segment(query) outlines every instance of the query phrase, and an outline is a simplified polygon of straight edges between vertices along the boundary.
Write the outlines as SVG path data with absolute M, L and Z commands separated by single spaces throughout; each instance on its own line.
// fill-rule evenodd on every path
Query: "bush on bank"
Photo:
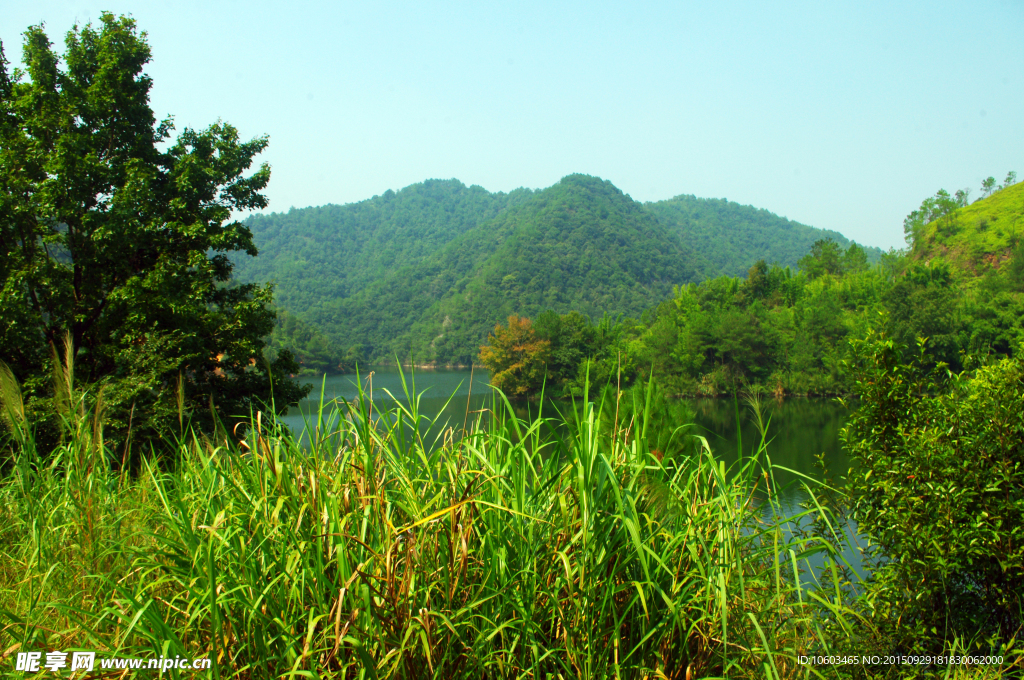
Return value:
M 843 433 L 843 441 L 857 468 L 849 489 L 858 526 L 876 542 L 878 558 L 866 598 L 867 610 L 895 652 L 940 654 L 951 638 L 975 639 L 983 650 L 997 650 L 1020 639 L 1024 622 L 1024 365 L 1019 358 L 1004 358 L 961 373 L 950 373 L 941 364 L 933 372 L 920 368 L 929 362 L 903 363 L 904 347 L 881 334 L 869 333 L 866 339 L 853 343 L 855 390 L 860 402 Z

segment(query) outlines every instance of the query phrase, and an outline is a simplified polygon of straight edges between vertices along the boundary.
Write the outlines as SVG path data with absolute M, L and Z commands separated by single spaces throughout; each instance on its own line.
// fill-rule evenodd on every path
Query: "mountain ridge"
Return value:
M 323 206 L 250 217 L 248 221 L 261 256 L 236 260 L 237 280 L 273 280 L 277 285 L 277 304 L 318 327 L 351 354 L 375 361 L 414 360 L 419 363 L 469 363 L 495 324 L 514 314 L 532 316 L 549 309 L 564 313 L 573 309 L 594 317 L 641 314 L 668 297 L 675 285 L 699 281 L 721 273 L 742 274 L 758 259 L 793 266 L 816 239 L 832 237 L 844 246 L 850 242 L 839 234 L 796 223 L 763 210 L 719 199 L 699 199 L 684 194 L 658 203 L 638 203 L 607 180 L 576 173 L 545 189 L 493 193 L 455 180 L 430 180 L 353 204 Z

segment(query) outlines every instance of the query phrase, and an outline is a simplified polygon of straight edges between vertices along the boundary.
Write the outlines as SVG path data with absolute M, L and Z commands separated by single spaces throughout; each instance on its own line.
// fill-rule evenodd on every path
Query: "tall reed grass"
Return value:
M 173 443 L 173 459 L 147 459 L 136 474 L 116 473 L 102 435 L 102 400 L 74 391 L 66 361 L 65 440 L 54 452 L 36 451 L 28 424 L 9 408 L 8 460 L 0 489 L 0 649 L 8 668 L 16 651 L 85 649 L 107 656 L 210 657 L 214 678 L 759 678 L 832 677 L 837 669 L 799 664 L 798 657 L 839 652 L 858 624 L 837 545 L 842 534 L 828 508 L 812 502 L 805 518 L 782 517 L 776 499 L 766 433 L 730 467 L 718 460 L 700 437 L 690 454 L 666 459 L 647 445 L 653 437 L 644 403 L 627 410 L 583 399 L 561 413 L 542 401 L 530 417 L 518 417 L 497 392 L 487 413 L 468 414 L 464 423 L 434 422 L 419 412 L 419 398 L 412 390 L 382 406 L 363 394 L 351 403 L 321 403 L 308 425 L 310 441 L 300 442 L 264 413 L 254 413 L 247 426 L 208 437 L 188 430 Z M 807 587 L 807 562 L 814 552 L 827 555 L 819 583 Z M 823 529 L 814 536 L 800 535 L 790 523 L 812 519 Z M 13 385 L 3 403 L 16 405 Z

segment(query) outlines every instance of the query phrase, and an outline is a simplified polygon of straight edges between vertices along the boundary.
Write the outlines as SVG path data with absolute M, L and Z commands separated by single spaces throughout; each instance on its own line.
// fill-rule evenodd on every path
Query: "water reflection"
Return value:
M 761 402 L 762 418 L 766 425 L 767 456 L 772 466 L 782 517 L 794 517 L 800 514 L 809 499 L 805 485 L 817 493 L 821 491 L 814 482 L 826 479 L 842 488 L 850 469 L 850 462 L 840 443 L 839 434 L 847 416 L 847 410 L 833 400 L 817 399 L 793 399 L 782 401 L 768 399 Z M 694 420 L 699 432 L 705 436 L 717 458 L 728 465 L 736 461 L 740 448 L 746 456 L 757 451 L 761 439 L 756 417 L 750 407 L 741 399 L 704 399 L 693 401 Z M 851 522 L 837 529 L 842 530 L 843 556 L 861 578 L 866 576 L 862 555 L 866 542 Z M 824 561 L 824 555 L 819 555 L 809 561 L 819 573 Z M 806 527 L 809 522 L 799 522 L 800 526 Z M 818 466 L 819 457 L 825 468 Z M 765 515 L 771 514 L 766 506 Z
M 325 405 L 335 399 L 356 400 L 359 394 L 359 384 L 377 405 L 387 405 L 393 396 L 406 405 L 406 394 L 419 395 L 419 412 L 438 423 L 458 428 L 489 406 L 489 374 L 484 370 L 471 371 L 463 369 L 418 370 L 401 373 L 395 368 L 376 368 L 370 373 L 328 376 L 321 382 L 315 382 L 310 397 L 291 409 L 282 420 L 296 433 L 302 432 L 305 423 L 316 414 L 322 390 Z M 796 399 L 783 401 L 767 400 L 763 402 L 763 415 L 768 424 L 769 452 L 773 465 L 792 469 L 816 479 L 821 479 L 821 470 L 815 467 L 815 457 L 822 453 L 831 476 L 838 477 L 846 474 L 848 461 L 839 444 L 839 431 L 844 421 L 846 410 L 831 400 Z M 702 399 L 689 402 L 694 415 L 695 433 L 705 436 L 716 455 L 728 463 L 735 461 L 740 441 L 745 454 L 750 454 L 760 441 L 757 426 L 748 405 L 727 399 Z M 797 494 L 797 476 L 778 470 L 777 481 L 786 488 L 786 494 Z M 536 402 L 515 405 L 516 414 L 523 417 L 538 410 Z M 570 402 L 548 403 L 545 414 L 554 415 L 556 409 L 572 408 Z M 737 411 L 741 427 L 737 432 Z
M 781 468 L 792 470 L 817 480 L 824 478 L 822 468 L 816 467 L 817 457 L 821 456 L 830 478 L 837 479 L 848 474 L 849 462 L 840 444 L 839 431 L 845 420 L 845 409 L 831 400 L 811 399 L 795 399 L 779 401 L 769 399 L 762 402 L 762 417 L 767 426 L 767 452 L 774 469 L 778 490 L 784 502 L 796 502 L 803 497 L 799 485 L 802 478 Z M 693 402 L 694 418 L 699 433 L 704 435 L 719 459 L 730 463 L 736 460 L 740 444 L 745 456 L 757 451 L 760 439 L 756 418 L 750 408 L 742 400 L 716 399 L 702 399 Z M 741 425 L 737 430 L 737 415 Z

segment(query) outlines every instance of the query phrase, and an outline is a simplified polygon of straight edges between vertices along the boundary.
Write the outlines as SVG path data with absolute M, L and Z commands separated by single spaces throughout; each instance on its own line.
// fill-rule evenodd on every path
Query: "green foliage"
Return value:
M 867 255 L 864 249 L 856 243 L 851 243 L 846 251 L 842 251 L 838 243 L 830 238 L 816 241 L 812 246 L 810 252 L 799 260 L 800 269 L 813 279 L 826 275 L 837 276 L 846 273 L 853 273 L 865 271 L 869 268 Z
M 928 338 L 929 359 L 960 370 L 963 354 L 1013 356 L 1024 344 L 1024 245 L 1013 239 L 1008 249 L 988 252 L 982 244 L 978 250 L 998 264 L 975 276 L 943 257 L 922 262 L 923 242 L 914 253 L 890 251 L 876 267 L 869 267 L 865 250 L 853 243 L 844 250 L 832 239 L 819 239 L 800 261 L 800 273 L 759 260 L 750 267 L 745 280 L 724 276 L 674 288 L 674 296 L 634 317 L 604 317 L 596 323 L 577 313 L 570 317 L 550 310 L 537 316 L 538 333 L 553 344 L 547 383 L 557 393 L 580 394 L 588 374 L 594 384 L 616 383 L 628 386 L 650 374 L 672 395 L 721 395 L 748 388 L 763 388 L 775 394 L 845 394 L 852 388 L 841 368 L 849 337 L 861 337 L 883 312 L 886 332 L 904 346 L 914 346 L 918 338 Z M 963 211 L 1001 211 L 1019 190 L 1012 186 Z
M 636 317 L 668 298 L 674 285 L 697 281 L 723 270 L 744 273 L 755 259 L 792 264 L 823 232 L 735 203 L 681 197 L 660 203 L 637 204 L 607 181 L 576 174 L 543 191 L 518 190 L 505 196 L 452 181 L 433 180 L 355 204 L 320 207 L 248 219 L 263 254 L 255 259 L 238 256 L 236 275 L 240 281 L 275 280 L 280 304 L 343 347 L 362 345 L 370 362 L 402 361 L 470 365 L 489 329 L 513 313 L 533 318 L 549 309 L 558 314 L 574 311 L 594 319 L 606 314 Z M 856 248 L 861 268 L 878 251 Z M 839 234 L 827 233 L 845 248 L 849 242 Z
M 759 384 L 778 394 L 793 393 L 838 393 L 845 389 L 838 367 L 850 329 L 863 326 L 871 311 L 880 308 L 884 293 L 893 286 L 888 274 L 879 268 L 814 279 L 760 261 L 753 266 L 746 282 L 726 276 L 676 288 L 674 298 L 644 313 L 641 319 L 605 317 L 595 324 L 578 314 L 564 315 L 547 312 L 538 317 L 537 331 L 553 344 L 548 376 L 549 387 L 571 394 L 579 393 L 588 374 L 593 384 L 617 383 L 628 386 L 650 374 L 671 394 L 719 395 Z
M 865 271 L 869 268 L 869 263 L 868 256 L 864 248 L 855 243 L 851 243 L 844 254 L 842 265 L 842 269 L 844 273 L 855 273 Z
M 1013 247 L 1021 235 L 1021 225 L 1024 218 L 1024 184 L 1010 182 L 1016 178 L 1008 177 L 1006 184 L 987 197 L 968 205 L 965 191 L 962 202 L 940 191 L 935 198 L 926 200 L 921 209 L 908 216 L 906 225 L 914 234 L 911 240 L 914 257 L 924 263 L 938 256 L 971 276 L 984 274 L 986 270 L 1000 267 L 1008 258 Z
M 550 350 L 547 365 L 547 379 L 553 384 L 563 384 L 576 378 L 580 368 L 595 350 L 597 332 L 589 318 L 575 311 L 560 315 L 549 309 L 537 317 L 534 327 L 538 338 L 545 340 L 550 344 Z
M 606 181 L 576 174 L 543 191 L 522 195 L 492 219 L 468 229 L 439 250 L 369 284 L 366 288 L 347 297 L 327 297 L 314 309 L 291 308 L 342 345 L 362 344 L 370 361 L 404 360 L 467 365 L 473 361 L 489 329 L 512 314 L 534 316 L 550 308 L 561 313 L 576 310 L 593 317 L 615 309 L 638 314 L 670 293 L 674 283 L 700 279 L 702 262 L 635 203 Z
M 226 417 L 249 412 L 250 407 L 270 398 L 272 379 L 281 408 L 303 392 L 283 377 L 293 368 L 285 356 L 271 366 L 262 361 L 263 340 L 273 326 L 270 287 L 228 285 L 232 268 L 228 253 L 257 254 L 248 229 L 231 219 L 232 212 L 264 208 L 269 166 L 245 175 L 267 138 L 242 142 L 232 126 L 220 122 L 202 131 L 187 129 L 172 141 L 170 119 L 157 123 L 149 106 L 150 78 L 142 72 L 151 52 L 131 19 L 104 13 L 99 28 L 88 25 L 68 32 L 63 60 L 54 51 L 41 25 L 25 31 L 23 70 L 8 74 L 4 63 L 0 101 L 0 355 L 24 384 L 28 412 L 52 415 L 41 424 L 41 434 L 56 433 L 58 408 L 47 375 L 58 361 L 73 361 L 80 380 L 104 386 L 110 434 L 122 442 L 154 437 L 174 421 L 175 405 L 159 398 L 181 375 L 186 402 L 198 414 L 209 413 L 210 400 Z M 66 333 L 75 356 L 57 357 Z
M 468 187 L 454 180 L 430 180 L 352 204 L 293 209 L 288 212 L 252 216 L 245 221 L 261 251 L 259 258 L 236 255 L 234 277 L 243 282 L 275 281 L 278 303 L 291 311 L 321 322 L 322 309 L 329 301 L 349 297 L 363 290 L 372 283 L 415 265 L 436 254 L 456 238 L 532 195 L 529 190 L 521 189 L 508 194 L 490 193 L 478 186 Z
M 908 270 L 886 293 L 883 299 L 890 314 L 888 328 L 893 338 L 905 347 L 916 346 L 916 338 L 929 338 L 930 356 L 954 368 L 960 367 L 959 351 L 964 348 L 963 325 L 957 313 L 957 294 L 949 267 L 940 261 L 931 266 L 912 265 Z M 908 361 L 915 358 L 907 356 Z
M 945 189 L 940 189 L 934 196 L 924 200 L 918 210 L 912 211 L 904 221 L 904 231 L 907 242 L 913 250 L 917 248 L 918 241 L 922 236 L 927 225 L 934 223 L 940 228 L 948 232 L 954 231 L 958 226 L 957 211 L 968 205 L 969 190 L 958 190 L 953 197 Z
M 703 335 L 702 342 L 713 354 L 713 361 L 737 384 L 766 378 L 772 371 L 777 351 L 777 339 L 767 321 L 767 311 L 756 303 L 744 311 L 736 308 L 725 310 L 716 316 L 713 324 L 697 330 Z
M 345 373 L 352 372 L 360 358 L 359 346 L 354 346 L 345 352 L 316 328 L 286 311 L 279 311 L 274 329 L 269 338 L 267 353 L 268 357 L 277 357 L 288 351 L 300 367 L 299 375 L 318 377 L 326 373 Z
M 864 341 L 855 341 L 852 366 L 858 406 L 842 435 L 845 445 L 854 458 L 856 472 L 850 486 L 858 527 L 877 544 L 879 558 L 867 597 L 878 625 L 901 651 L 939 654 L 953 637 L 985 639 L 987 648 L 996 651 L 1019 634 L 1024 621 L 1024 364 L 1019 358 L 1005 358 L 964 373 L 948 375 L 923 369 L 927 361 L 906 364 L 904 348 L 894 340 L 872 331 Z
M 667 467 L 681 466 L 699 445 L 692 433 L 693 412 L 685 401 L 668 398 L 655 379 L 644 382 L 638 382 L 625 389 L 619 389 L 616 385 L 609 383 L 602 388 L 600 402 L 603 406 L 602 419 L 609 433 L 620 431 L 626 443 L 638 439 L 647 443 L 653 456 Z
M 996 189 L 996 180 L 991 176 L 982 181 L 981 189 L 982 189 L 983 198 L 990 196 Z
M 503 316 L 514 313 L 535 316 L 549 308 L 561 313 L 573 310 L 594 318 L 606 313 L 638 314 L 669 294 L 673 284 L 701 278 L 701 261 L 645 213 L 641 206 L 606 181 L 583 175 L 572 175 L 551 188 L 537 194 L 534 199 L 497 217 L 487 228 L 501 236 L 500 243 L 491 236 L 472 244 L 464 240 L 458 247 L 487 253 L 486 258 L 426 315 L 428 338 L 446 333 L 437 319 L 450 318 L 456 329 L 470 327 L 474 319 L 487 318 L 500 311 Z M 424 347 L 415 353 L 420 356 L 430 348 Z

